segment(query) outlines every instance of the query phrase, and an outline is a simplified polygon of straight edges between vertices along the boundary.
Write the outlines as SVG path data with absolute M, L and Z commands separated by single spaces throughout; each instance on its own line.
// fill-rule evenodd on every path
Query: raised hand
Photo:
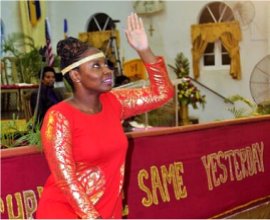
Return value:
M 125 32 L 127 39 L 131 47 L 133 47 L 137 52 L 142 51 L 148 49 L 149 46 L 146 32 L 145 31 L 143 23 L 141 18 L 138 17 L 136 13 L 132 13 L 132 14 L 128 16 L 127 21 L 127 28 Z
M 148 63 L 152 63 L 156 62 L 156 58 L 149 46 L 147 35 L 145 31 L 143 23 L 141 18 L 138 17 L 137 14 L 133 13 L 127 18 L 127 28 L 125 32 L 128 41 L 131 47 L 135 49 L 143 61 L 143 62 Z

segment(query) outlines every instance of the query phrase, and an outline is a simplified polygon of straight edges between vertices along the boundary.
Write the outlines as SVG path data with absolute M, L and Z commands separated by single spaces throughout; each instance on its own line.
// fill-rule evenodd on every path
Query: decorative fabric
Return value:
M 21 31 L 27 36 L 31 36 L 31 37 L 35 43 L 36 48 L 44 47 L 46 43 L 45 34 L 45 19 L 47 15 L 46 8 L 46 1 L 36 1 L 30 0 L 32 1 L 18 1 L 18 6 L 19 14 L 18 14 L 22 27 Z M 38 4 L 39 13 L 40 15 L 38 19 L 33 24 L 29 18 L 29 16 L 31 9 L 29 6 L 29 4 L 33 5 L 37 5 Z M 24 44 L 24 47 L 28 53 L 30 51 L 33 49 L 30 45 L 26 44 Z M 35 15 L 33 16 L 36 16 L 36 12 Z M 36 8 L 33 9 L 36 10 Z
M 137 80 L 143 79 L 147 79 L 147 75 L 146 70 L 144 64 L 141 59 L 132 59 L 123 63 L 123 74 L 129 78 L 136 81 Z
M 95 47 L 100 49 L 104 47 L 105 50 L 110 40 L 110 38 L 115 37 L 116 41 L 116 46 L 119 47 L 120 45 L 120 35 L 118 30 L 112 30 L 108 31 L 99 31 L 89 32 L 79 33 L 79 38 L 82 42 L 86 42 Z
M 193 66 L 194 76 L 196 79 L 200 76 L 199 63 L 200 59 L 204 52 L 208 43 L 212 43 L 219 39 L 220 39 L 223 45 L 228 52 L 231 59 L 230 75 L 235 79 L 241 79 L 241 70 L 239 48 L 239 41 L 241 41 L 241 31 L 239 23 L 236 21 L 231 22 L 217 23 L 211 23 L 195 25 L 192 25 L 191 29 L 192 41 L 193 49 L 192 47 Z

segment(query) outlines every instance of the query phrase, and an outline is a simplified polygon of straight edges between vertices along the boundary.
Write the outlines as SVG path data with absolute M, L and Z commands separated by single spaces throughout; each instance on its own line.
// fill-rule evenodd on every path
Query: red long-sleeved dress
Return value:
M 53 106 L 47 113 L 44 119 L 41 131 L 43 148 L 50 168 L 51 173 L 45 185 L 38 207 L 36 218 L 95 218 L 99 216 L 103 218 L 122 218 L 122 202 L 121 193 L 123 182 L 125 159 L 128 143 L 121 124 L 121 120 L 151 110 L 160 106 L 169 100 L 173 95 L 173 87 L 169 79 L 163 59 L 159 57 L 156 63 L 150 64 L 145 64 L 149 76 L 150 86 L 145 88 L 125 89 L 118 89 L 105 93 L 101 94 L 100 98 L 102 105 L 102 111 L 96 114 L 87 114 L 82 112 L 64 101 Z

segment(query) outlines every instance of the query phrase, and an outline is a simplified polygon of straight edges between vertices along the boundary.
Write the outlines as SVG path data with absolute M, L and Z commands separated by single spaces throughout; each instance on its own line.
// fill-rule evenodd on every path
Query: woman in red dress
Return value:
M 122 127 L 121 121 L 127 118 L 159 107 L 172 98 L 174 90 L 169 78 L 163 58 L 155 56 L 150 49 L 142 21 L 137 15 L 132 13 L 127 20 L 126 36 L 130 45 L 138 54 L 146 66 L 149 76 L 150 85 L 144 88 L 122 89 L 112 90 L 113 84 L 113 71 L 107 66 L 105 56 L 101 51 L 71 37 L 59 42 L 56 49 L 61 59 L 61 66 L 63 75 L 73 88 L 73 97 L 57 104 L 50 108 L 44 119 L 41 132 L 44 151 L 50 168 L 51 173 L 45 185 L 39 204 L 36 218 L 81 218 L 85 219 L 104 218 L 122 218 L 122 199 L 121 194 L 125 169 L 125 159 L 128 143 Z

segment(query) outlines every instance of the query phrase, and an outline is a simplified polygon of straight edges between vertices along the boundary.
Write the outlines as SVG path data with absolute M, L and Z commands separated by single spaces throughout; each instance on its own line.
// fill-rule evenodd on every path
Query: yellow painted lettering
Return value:
M 141 201 L 144 206 L 147 207 L 151 206 L 153 202 L 153 200 L 152 195 L 150 190 L 144 183 L 144 179 L 148 179 L 149 177 L 149 176 L 148 172 L 144 169 L 143 169 L 139 171 L 138 176 L 138 184 L 140 189 L 146 193 L 146 197 L 143 197 Z
M 3 213 L 5 212 L 4 202 L 3 201 L 2 196 L 0 199 L 0 212 Z
M 23 205 L 21 193 L 17 192 L 14 195 L 16 200 L 17 206 L 17 216 L 14 212 L 13 202 L 13 198 L 12 195 L 8 194 L 6 197 L 7 205 L 8 215 L 9 219 L 22 219 L 26 218 L 24 216 Z
M 184 173 L 184 169 L 183 164 L 182 162 L 175 162 L 174 165 L 175 167 L 176 181 L 174 188 L 175 189 L 177 189 L 177 195 L 175 195 L 176 197 L 176 199 L 185 198 L 187 197 L 187 193 L 186 186 L 184 184 L 183 180 L 182 175 L 179 175 Z
M 255 171 L 254 170 L 253 160 L 252 151 L 250 146 L 246 147 L 247 154 L 247 158 L 248 170 L 249 176 L 253 176 Z
M 210 164 L 211 164 L 209 160 L 210 159 L 207 155 L 207 158 L 206 156 L 202 156 L 201 159 L 202 161 L 206 172 L 208 184 L 208 188 L 210 191 L 213 190 L 213 186 L 211 176 L 211 169 Z
M 239 151 L 240 161 L 242 174 L 243 178 L 249 177 L 248 176 L 248 171 L 247 160 L 247 156 L 248 158 L 246 148 L 245 148 L 243 149 L 242 149 Z
M 43 191 L 43 187 L 41 186 L 37 186 L 37 190 L 39 198 L 41 198 L 41 195 Z
M 169 171 L 168 171 L 166 166 L 164 165 L 161 166 L 161 172 L 162 178 L 164 189 L 165 198 L 166 200 L 164 202 L 168 201 L 169 202 L 170 200 L 170 196 L 168 190 L 168 184 L 173 184 L 171 183 L 176 181 L 175 178 L 175 173 L 174 166 L 171 164 L 169 167 Z M 176 192 L 178 190 L 174 190 L 176 194 Z
M 235 171 L 236 180 L 238 181 L 242 180 L 243 176 L 242 178 L 242 174 L 240 168 L 239 163 L 237 159 L 237 155 L 239 155 L 239 150 L 235 150 L 233 155 L 233 159 Z
M 157 194 L 159 190 L 159 192 L 163 201 L 165 201 L 165 193 L 162 184 L 161 179 L 158 170 L 159 169 L 155 166 L 151 166 L 150 171 L 151 169 L 151 175 L 152 189 L 153 203 L 157 205 L 158 203 L 158 198 Z
M 225 159 L 228 160 L 229 164 L 230 178 L 231 181 L 234 181 L 233 168 L 233 164 L 231 158 L 233 154 L 233 151 L 231 150 L 227 151 L 225 153 Z
M 26 216 L 27 219 L 31 218 L 32 220 L 34 217 L 33 215 L 37 208 L 37 201 L 36 196 L 33 190 L 26 190 L 24 191 L 23 192 L 23 198 L 25 210 Z
M 225 183 L 226 182 L 228 177 L 227 170 L 226 166 L 222 163 L 221 162 L 221 158 L 224 158 L 224 153 L 221 151 L 219 151 L 217 157 L 218 155 L 217 159 L 217 163 L 220 168 L 222 171 L 223 172 L 219 174 L 219 178 L 221 183 Z
M 257 149 L 259 154 L 260 164 L 261 164 L 260 167 L 260 171 L 263 172 L 264 172 L 264 163 L 263 156 L 264 148 L 264 144 L 265 143 L 261 142 L 261 147 L 259 143 L 257 146 Z
M 220 185 L 220 181 L 219 178 L 216 177 L 217 169 L 217 164 L 215 160 L 213 159 L 216 158 L 216 153 L 212 153 L 214 154 L 210 154 L 211 158 L 212 158 L 211 161 L 211 166 L 212 170 L 211 168 L 212 173 L 212 177 L 214 186 L 217 187 Z

